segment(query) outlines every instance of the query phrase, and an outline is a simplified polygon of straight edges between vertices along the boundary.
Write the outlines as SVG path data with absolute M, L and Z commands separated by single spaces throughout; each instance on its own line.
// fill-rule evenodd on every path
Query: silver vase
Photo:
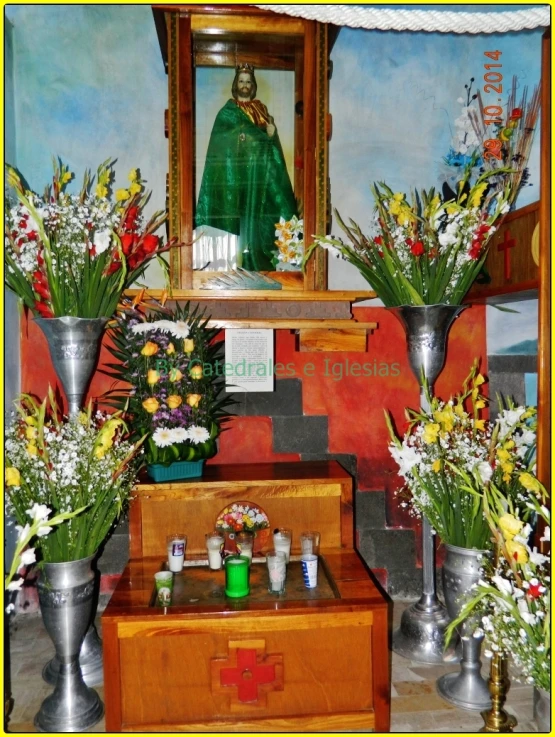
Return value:
M 76 416 L 82 408 L 82 403 L 85 392 L 97 362 L 102 335 L 108 318 L 104 317 L 90 319 L 65 316 L 56 318 L 33 318 L 47 339 L 52 362 L 57 375 L 62 385 L 68 401 L 70 417 Z
M 66 394 L 70 417 L 76 417 L 81 410 L 85 393 L 98 359 L 100 345 L 108 318 L 104 317 L 94 318 L 83 318 L 64 316 L 57 318 L 33 318 L 47 339 L 53 366 Z M 102 684 L 103 673 L 102 643 L 92 624 L 84 640 L 80 656 L 85 681 L 89 686 Z M 43 678 L 53 686 L 56 682 L 59 664 L 55 658 L 43 669 Z
M 90 621 L 94 598 L 95 576 L 91 566 L 94 555 L 83 559 L 61 563 L 45 563 L 38 584 L 39 601 L 45 627 L 54 644 L 60 666 L 55 691 L 43 701 L 34 721 L 37 730 L 43 732 L 76 732 L 88 730 L 102 718 L 104 711 L 102 702 L 96 691 L 84 684 L 79 664 L 79 651 Z
M 455 647 L 451 644 L 445 649 L 445 632 L 450 620 L 446 609 L 436 597 L 434 539 L 430 522 L 423 516 L 422 539 L 423 583 L 421 599 L 404 611 L 399 629 L 393 634 L 393 650 L 402 656 L 415 661 L 430 664 L 439 664 L 456 661 L 457 657 Z M 420 406 L 425 411 L 429 411 L 429 406 L 424 388 L 425 382 L 431 394 L 435 382 L 444 365 L 448 332 L 453 322 L 467 306 L 440 305 L 406 306 L 387 308 L 398 318 L 406 332 L 408 357 L 412 371 L 420 385 Z
M 483 640 L 483 635 L 477 637 L 472 634 L 478 622 L 472 618 L 463 623 L 461 630 L 462 638 L 462 658 L 460 662 L 461 669 L 459 673 L 450 673 L 439 678 L 436 685 L 439 695 L 451 704 L 464 709 L 483 711 L 491 709 L 491 700 L 488 683 L 481 675 L 481 666 L 480 653 Z M 458 617 L 471 592 L 471 587 L 479 581 L 484 558 L 487 552 L 445 544 L 447 554 L 443 569 L 443 578 L 444 594 L 448 612 L 452 619 Z
M 539 687 L 534 687 L 533 704 L 534 704 L 533 709 L 534 719 L 539 732 L 544 732 L 551 733 L 551 696 L 549 691 Z

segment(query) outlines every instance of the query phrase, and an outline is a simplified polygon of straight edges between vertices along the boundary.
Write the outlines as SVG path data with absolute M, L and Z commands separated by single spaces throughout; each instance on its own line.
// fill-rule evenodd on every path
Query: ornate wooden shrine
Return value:
M 131 559 L 102 618 L 105 668 L 106 731 L 217 731 L 270 731 L 389 730 L 390 694 L 387 602 L 353 546 L 352 479 L 335 461 L 216 466 L 208 466 L 202 479 L 162 484 L 140 483 L 130 513 Z M 203 534 L 211 529 L 221 508 L 237 500 L 247 500 L 265 509 L 272 527 L 285 526 L 293 531 L 292 562 L 285 595 L 268 595 L 265 564 L 253 559 L 250 595 L 235 600 L 223 596 L 224 572 L 208 570 Z M 188 534 L 187 565 L 175 578 L 179 592 L 168 607 L 157 606 L 154 597 L 154 573 L 163 567 L 166 556 L 165 536 L 177 527 Z M 298 574 L 299 534 L 304 529 L 318 529 L 321 533 L 318 588 L 306 591 Z

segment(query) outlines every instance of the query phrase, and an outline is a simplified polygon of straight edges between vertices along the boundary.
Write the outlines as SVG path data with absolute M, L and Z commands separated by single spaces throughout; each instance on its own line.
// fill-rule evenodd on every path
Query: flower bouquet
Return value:
M 128 502 L 139 465 L 140 442 L 125 440 L 126 425 L 117 413 L 110 416 L 98 412 L 93 414 L 91 405 L 77 417 L 68 421 L 62 418 L 51 390 L 48 397 L 40 405 L 31 396 L 23 394 L 17 405 L 18 415 L 6 432 L 5 451 L 7 512 L 13 515 L 21 527 L 20 535 L 29 529 L 29 511 L 33 509 L 42 521 L 46 510 L 53 511 L 56 520 L 61 515 L 68 516 L 51 533 L 48 525 L 39 528 L 37 542 L 45 562 L 65 562 L 85 558 L 95 553 L 107 536 Z
M 376 206 L 375 221 L 377 232 L 374 236 L 366 236 L 352 219 L 347 226 L 335 209 L 335 215 L 349 242 L 331 237 L 316 236 L 304 259 L 305 264 L 314 248 L 320 246 L 354 265 L 387 307 L 406 305 L 459 305 L 480 271 L 487 255 L 487 243 L 496 230 L 503 215 L 509 211 L 510 190 L 508 185 L 500 191 L 489 184 L 491 179 L 507 173 L 508 169 L 485 171 L 471 184 L 472 173 L 477 159 L 473 156 L 457 186 L 457 194 L 452 198 L 443 197 L 433 189 L 413 192 L 410 203 L 402 192 L 395 193 L 384 183 L 376 183 L 371 187 Z
M 66 191 L 73 175 L 62 161 L 54 161 L 54 174 L 52 182 L 41 197 L 29 190 L 16 170 L 8 165 L 8 181 L 17 195 L 17 203 L 7 209 L 5 225 L 5 277 L 7 285 L 35 315 L 47 318 L 69 316 L 84 318 L 111 317 L 115 312 L 123 290 L 130 287 L 143 273 L 151 259 L 157 257 L 166 269 L 167 265 L 160 254 L 174 245 L 173 241 L 163 247 L 155 232 L 166 219 L 166 213 L 157 211 L 146 221 L 143 211 L 150 197 L 136 168 L 129 173 L 130 187 L 115 191 L 115 202 L 111 197 L 111 184 L 114 176 L 113 165 L 109 160 L 99 166 L 95 184 L 90 172 L 86 170 L 79 194 L 71 194 Z
M 526 521 L 531 516 L 536 523 L 542 519 L 545 526 L 541 541 L 550 541 L 550 513 L 546 506 L 547 491 L 530 472 L 518 474 L 518 494 L 515 500 L 509 498 L 491 481 L 483 490 L 485 515 L 496 544 L 496 558 L 474 589 L 473 596 L 462 609 L 460 617 L 451 624 L 446 636 L 450 636 L 451 630 L 472 613 L 481 615 L 479 632 L 484 633 L 490 649 L 487 655 L 498 654 L 505 658 L 512 657 L 522 677 L 527 682 L 546 691 L 550 689 L 550 557 L 539 552 L 529 543 L 533 532 L 532 526 Z M 475 488 L 475 478 L 468 478 L 469 489 Z
M 485 380 L 478 370 L 477 360 L 464 382 L 462 391 L 447 402 L 428 396 L 430 411 L 407 410 L 408 429 L 401 441 L 396 435 L 387 412 L 386 419 L 392 441 L 389 448 L 406 485 L 399 493 L 408 499 L 400 504 L 408 507 L 415 516 L 425 515 L 444 542 L 458 547 L 482 550 L 491 548 L 491 533 L 484 511 L 484 498 L 479 487 L 491 482 L 502 488 L 508 499 L 516 498 L 520 492 L 519 474 L 528 473 L 533 466 L 536 440 L 534 408 L 511 407 L 502 410 L 495 422 L 480 418 L 480 413 L 486 406 L 487 400 L 479 391 Z M 470 489 L 468 480 L 471 476 L 476 479 L 476 489 Z
M 208 320 L 196 310 L 190 312 L 188 304 L 173 311 L 158 307 L 148 317 L 136 310 L 128 311 L 118 318 L 115 327 L 110 330 L 113 346 L 110 350 L 119 363 L 108 364 L 111 370 L 103 372 L 125 384 L 130 388 L 115 388 L 106 394 L 107 402 L 120 409 L 125 408 L 136 439 L 146 434 L 145 453 L 148 464 L 168 464 L 178 461 L 200 461 L 216 454 L 216 439 L 219 434 L 221 422 L 230 414 L 224 408 L 233 401 L 221 393 L 224 385 L 223 365 L 220 361 L 222 343 L 213 343 L 218 330 L 205 327 Z
M 260 552 L 267 544 L 270 534 L 269 520 L 267 514 L 260 508 L 247 501 L 239 501 L 227 506 L 219 513 L 214 527 L 223 534 L 225 539 L 224 550 L 228 553 L 234 553 L 238 551 L 235 541 L 235 535 L 240 532 L 252 533 L 254 537 L 253 545 L 256 552 Z
M 277 258 L 278 264 L 288 265 L 300 270 L 303 260 L 304 251 L 303 228 L 303 220 L 294 216 L 287 222 L 282 216 L 277 224 L 275 234 L 277 238 L 275 244 L 278 249 Z

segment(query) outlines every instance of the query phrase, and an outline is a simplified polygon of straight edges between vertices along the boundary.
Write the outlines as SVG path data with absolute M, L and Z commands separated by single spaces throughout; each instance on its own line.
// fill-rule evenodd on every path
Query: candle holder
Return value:
M 250 561 L 248 557 L 239 555 L 230 555 L 224 560 L 225 576 L 225 596 L 232 598 L 240 598 L 248 595 L 250 591 L 249 584 L 249 569 Z
M 507 674 L 507 660 L 497 653 L 494 653 L 491 662 L 489 688 L 491 696 L 492 706 L 490 710 L 481 712 L 481 715 L 485 723 L 480 732 L 485 733 L 501 733 L 512 732 L 517 723 L 516 718 L 506 712 L 503 708 L 510 685 L 510 680 Z

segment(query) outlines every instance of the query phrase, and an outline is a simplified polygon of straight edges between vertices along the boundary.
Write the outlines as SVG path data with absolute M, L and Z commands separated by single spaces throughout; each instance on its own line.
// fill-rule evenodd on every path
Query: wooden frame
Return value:
M 302 154 L 304 177 L 302 193 L 305 245 L 309 246 L 311 234 L 325 231 L 327 208 L 328 71 L 327 26 L 318 23 L 279 15 L 250 6 L 161 5 L 156 7 L 156 12 L 165 12 L 167 28 L 167 66 L 169 81 L 169 105 L 168 128 L 170 159 L 169 188 L 169 233 L 187 245 L 173 251 L 170 259 L 172 287 L 178 290 L 198 289 L 213 273 L 193 272 L 192 248 L 194 209 L 194 131 L 193 35 L 203 30 L 212 33 L 250 33 L 255 37 L 296 36 L 302 39 L 303 59 L 295 62 L 302 65 L 302 90 L 296 89 L 296 99 L 302 96 L 303 108 L 302 136 L 297 136 L 295 155 Z M 305 272 L 270 272 L 287 288 L 293 290 L 321 290 L 326 288 L 326 255 L 318 250 L 309 261 Z M 210 51 L 202 50 L 202 62 L 212 64 Z

